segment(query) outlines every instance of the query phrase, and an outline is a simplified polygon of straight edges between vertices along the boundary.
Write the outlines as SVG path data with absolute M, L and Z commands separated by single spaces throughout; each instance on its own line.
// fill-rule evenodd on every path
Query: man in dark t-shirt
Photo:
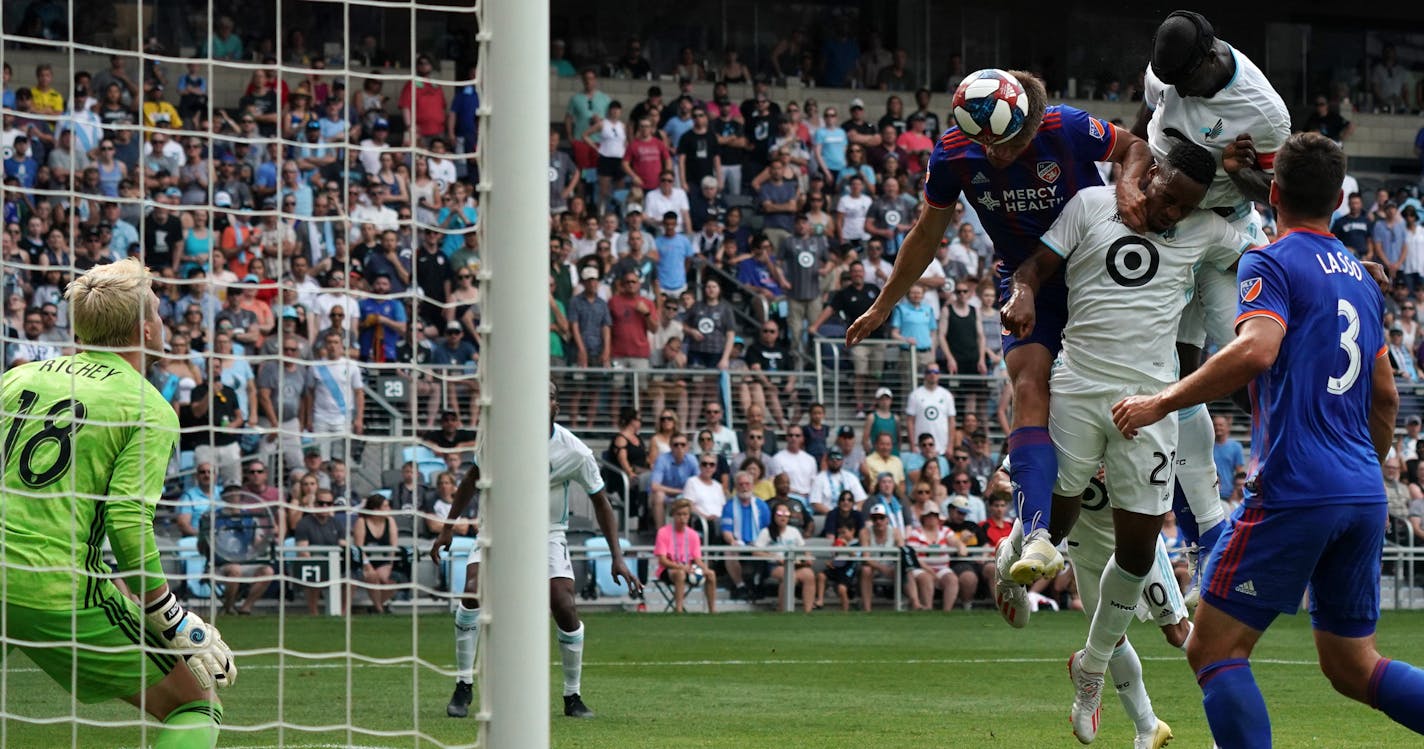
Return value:
M 872 306 L 880 293 L 880 287 L 865 282 L 865 268 L 859 261 L 850 265 L 850 284 L 833 293 L 829 301 L 810 328 L 819 335 L 835 338 L 843 336 L 846 328 Z M 855 390 L 857 402 L 857 418 L 864 418 L 865 404 L 873 402 L 869 399 L 873 381 L 872 371 L 878 372 L 884 360 L 884 349 L 872 342 L 867 345 L 857 345 L 850 349 L 855 377 Z M 870 339 L 883 339 L 889 336 L 885 325 L 866 337 Z M 826 325 L 835 317 L 833 325 Z
M 1336 219 L 1331 228 L 1332 233 L 1360 259 L 1364 259 L 1368 254 L 1368 245 L 1373 223 L 1363 209 L 1363 199 L 1359 193 L 1351 193 L 1347 200 L 1348 213 Z

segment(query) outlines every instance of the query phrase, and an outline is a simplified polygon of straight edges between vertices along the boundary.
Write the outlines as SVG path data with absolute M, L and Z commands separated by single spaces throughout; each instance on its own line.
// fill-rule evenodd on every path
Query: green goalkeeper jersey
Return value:
M 0 381 L 0 517 L 0 600 L 41 611 L 93 607 L 112 586 L 92 573 L 108 572 L 101 550 L 106 535 L 119 567 L 136 593 L 146 592 L 164 582 L 152 529 L 154 512 L 179 435 L 177 414 L 159 392 L 126 361 L 111 352 L 87 352 L 29 364 L 5 372 Z

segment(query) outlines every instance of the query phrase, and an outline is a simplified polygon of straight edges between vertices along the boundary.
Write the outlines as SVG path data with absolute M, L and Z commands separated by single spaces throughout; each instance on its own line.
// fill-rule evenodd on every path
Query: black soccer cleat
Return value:
M 594 717 L 594 713 L 582 701 L 580 695 L 576 694 L 564 696 L 564 713 L 566 717 L 583 718 L 590 718 Z
M 465 718 L 468 714 L 468 709 L 472 701 L 472 684 L 458 681 L 447 708 L 447 716 L 457 718 Z

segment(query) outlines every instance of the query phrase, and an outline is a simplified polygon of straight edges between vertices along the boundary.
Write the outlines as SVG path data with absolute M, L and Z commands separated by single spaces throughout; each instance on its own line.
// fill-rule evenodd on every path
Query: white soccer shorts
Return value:
M 1085 498 L 1084 506 L 1076 525 L 1068 537 L 1068 552 L 1084 609 L 1090 615 L 1095 610 L 1099 599 L 1101 578 L 1107 562 L 1113 553 L 1113 531 L 1111 510 L 1102 502 L 1094 510 L 1089 499 Z M 1188 614 L 1163 541 L 1159 535 L 1157 541 L 1156 560 L 1146 578 L 1141 599 L 1138 603 L 1136 614 L 1140 621 L 1154 621 L 1159 627 L 1173 625 L 1186 618 Z
M 1049 430 L 1058 460 L 1058 476 L 1053 493 L 1071 497 L 1081 495 L 1102 465 L 1106 470 L 1106 481 L 1112 507 L 1146 515 L 1161 515 L 1171 510 L 1178 429 L 1176 414 L 1141 429 L 1133 440 L 1123 438 L 1112 422 L 1111 407 L 1132 392 L 1102 392 L 1087 394 L 1064 392 L 1051 386 Z M 1054 384 L 1073 377 L 1061 367 L 1053 375 Z
M 1205 407 L 1198 407 L 1185 418 L 1178 418 L 1178 442 L 1176 468 L 1176 475 L 1199 528 L 1208 529 L 1225 519 L 1224 505 L 1220 500 L 1219 483 L 1212 452 L 1214 433 L 1210 414 Z
M 1235 272 L 1223 272 L 1208 263 L 1202 263 L 1197 270 L 1193 295 L 1184 309 L 1179 326 L 1178 341 L 1202 348 L 1208 339 L 1221 347 L 1234 338 L 1238 296 L 1237 276 Z M 1263 220 L 1254 208 L 1232 223 L 1232 227 L 1252 241 L 1264 244 L 1265 238 L 1262 228 Z
M 567 540 L 562 532 L 549 534 L 548 543 L 548 579 L 563 578 L 574 579 L 573 570 L 568 550 Z M 479 564 L 482 559 L 482 547 L 476 546 L 470 553 L 467 559 L 467 565 Z

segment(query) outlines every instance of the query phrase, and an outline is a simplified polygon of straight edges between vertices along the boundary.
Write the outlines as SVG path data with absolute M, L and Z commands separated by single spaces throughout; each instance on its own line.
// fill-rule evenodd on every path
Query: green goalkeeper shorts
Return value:
M 5 652 L 18 648 L 29 656 L 41 669 L 82 703 L 92 703 L 139 694 L 165 677 L 178 664 L 178 656 L 170 652 L 159 634 L 143 631 L 143 614 L 134 602 L 114 591 L 102 598 L 99 606 L 71 611 L 46 611 L 11 605 L 5 606 L 4 632 Z

